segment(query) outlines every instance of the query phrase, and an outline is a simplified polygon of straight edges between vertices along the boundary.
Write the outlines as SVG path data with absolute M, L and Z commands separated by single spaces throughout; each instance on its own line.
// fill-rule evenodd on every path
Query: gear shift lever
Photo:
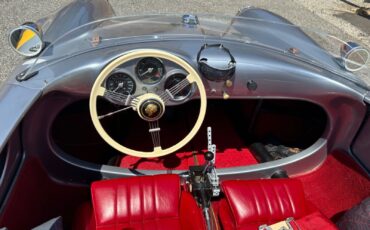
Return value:
M 204 153 L 204 157 L 206 162 L 204 168 L 203 173 L 206 177 L 207 173 L 210 173 L 214 167 L 214 154 L 210 151 L 208 151 Z
M 213 160 L 214 159 L 214 155 L 211 151 L 207 151 L 206 153 L 205 151 L 204 157 L 207 162 L 208 160 L 208 162 Z

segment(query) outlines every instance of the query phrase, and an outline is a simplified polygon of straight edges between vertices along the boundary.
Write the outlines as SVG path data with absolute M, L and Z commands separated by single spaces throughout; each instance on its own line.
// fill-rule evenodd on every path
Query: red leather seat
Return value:
M 265 224 L 270 225 L 285 220 L 290 217 L 294 218 L 300 229 L 306 229 L 305 226 L 310 226 L 310 229 L 335 229 L 337 228 L 310 203 L 305 198 L 303 188 L 301 182 L 295 179 L 268 179 L 264 180 L 238 180 L 224 181 L 221 186 L 226 198 L 220 201 L 219 215 L 220 221 L 224 230 L 233 229 L 252 229 L 256 230 L 260 226 Z
M 205 229 L 205 224 L 203 220 L 202 214 L 191 194 L 185 191 L 181 191 L 180 184 L 180 180 L 178 175 L 160 175 L 156 176 L 143 176 L 108 180 L 93 182 L 91 189 L 93 212 L 88 205 L 84 205 L 81 209 L 80 215 L 83 219 L 76 224 L 74 228 L 83 229 L 97 229 L 101 230 L 120 229 L 143 229 L 147 230 L 152 229 Z

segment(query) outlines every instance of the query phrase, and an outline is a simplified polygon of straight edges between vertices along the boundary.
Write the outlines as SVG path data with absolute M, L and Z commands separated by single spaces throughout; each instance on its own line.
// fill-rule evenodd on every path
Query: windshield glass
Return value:
M 52 64 L 83 53 L 114 46 L 119 46 L 132 43 L 181 39 L 202 39 L 206 43 L 227 41 L 260 46 L 310 63 L 326 69 L 352 81 L 359 85 L 365 86 L 370 78 L 369 61 L 360 70 L 352 73 L 345 70 L 344 55 L 343 51 L 346 46 L 353 47 L 352 43 L 347 43 L 346 39 L 313 29 L 295 26 L 291 24 L 250 18 L 213 15 L 197 15 L 198 24 L 184 22 L 183 15 L 169 14 L 107 18 L 89 23 L 76 28 L 60 37 L 47 46 L 28 70 L 28 74 Z

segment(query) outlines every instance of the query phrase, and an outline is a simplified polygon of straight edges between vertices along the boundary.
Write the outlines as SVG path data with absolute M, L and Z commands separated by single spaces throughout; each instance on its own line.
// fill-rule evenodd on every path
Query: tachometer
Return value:
M 135 82 L 134 81 L 128 74 L 120 72 L 117 72 L 112 74 L 106 79 L 105 83 L 105 87 L 107 90 L 127 95 L 130 94 L 134 94 L 136 86 Z
M 162 78 L 164 74 L 165 70 L 164 66 L 161 60 L 151 57 L 147 57 L 149 58 L 144 58 L 139 61 L 136 67 L 136 73 L 138 77 L 143 83 L 148 84 L 154 84 L 159 82 Z
M 186 75 L 181 73 L 174 73 L 167 78 L 165 84 L 165 89 L 170 89 L 186 78 Z M 183 100 L 190 96 L 190 95 L 192 91 L 192 85 L 189 85 L 185 87 L 185 88 L 173 95 L 173 99 L 177 101 Z

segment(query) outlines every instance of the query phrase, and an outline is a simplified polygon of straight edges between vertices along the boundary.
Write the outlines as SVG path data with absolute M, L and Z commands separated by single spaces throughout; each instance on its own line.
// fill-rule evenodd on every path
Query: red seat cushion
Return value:
M 225 199 L 220 204 L 219 216 L 224 229 L 257 229 L 261 225 L 266 224 L 270 225 L 290 217 L 297 219 L 302 217 L 314 211 L 312 205 L 306 202 L 301 182 L 295 179 L 268 179 L 264 180 L 253 180 L 245 181 L 239 180 L 223 181 L 222 188 L 225 195 Z
M 80 225 L 79 229 L 103 229 L 101 230 L 113 229 L 205 229 L 204 223 L 201 211 L 192 196 L 185 191 L 181 192 L 180 185 L 180 180 L 178 175 L 158 175 L 156 176 L 144 176 L 106 180 L 94 182 L 91 187 L 93 210 L 92 220 L 79 221 L 79 223 L 86 223 L 85 227 Z M 85 208 L 80 217 L 90 218 Z

